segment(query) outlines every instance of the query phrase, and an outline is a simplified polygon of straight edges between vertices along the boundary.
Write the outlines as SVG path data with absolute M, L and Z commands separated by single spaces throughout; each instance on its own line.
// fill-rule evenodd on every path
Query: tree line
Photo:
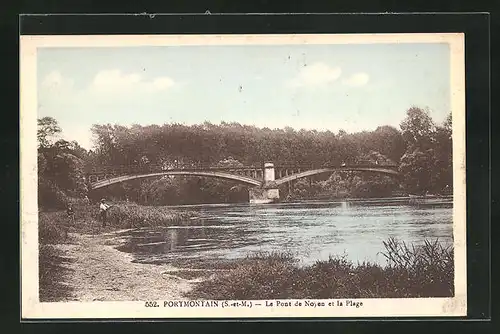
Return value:
M 57 138 L 61 130 L 55 118 L 47 117 L 38 120 L 38 151 L 39 195 L 40 206 L 66 202 L 65 196 L 76 197 L 84 196 L 89 192 L 85 177 L 87 171 L 112 166 L 128 166 L 140 168 L 150 165 L 172 166 L 178 164 L 227 165 L 256 165 L 264 162 L 310 164 L 320 165 L 370 163 L 399 165 L 401 176 L 398 180 L 387 176 L 340 172 L 295 182 L 292 187 L 285 185 L 281 190 L 289 198 L 354 196 L 358 197 L 387 196 L 396 190 L 414 194 L 452 190 L 452 144 L 451 113 L 443 124 L 436 124 L 425 109 L 414 107 L 408 109 L 399 129 L 391 126 L 381 126 L 372 131 L 351 133 L 341 130 L 336 133 L 329 131 L 260 128 L 236 123 L 213 124 L 208 122 L 196 125 L 171 124 L 127 127 L 117 124 L 93 125 L 91 129 L 94 139 L 94 147 L 87 151 L 74 141 L 70 142 Z M 111 196 L 147 204 L 175 204 L 246 201 L 247 189 L 239 184 L 215 179 L 182 177 L 165 177 L 160 179 L 143 180 L 114 185 L 102 190 L 102 195 Z

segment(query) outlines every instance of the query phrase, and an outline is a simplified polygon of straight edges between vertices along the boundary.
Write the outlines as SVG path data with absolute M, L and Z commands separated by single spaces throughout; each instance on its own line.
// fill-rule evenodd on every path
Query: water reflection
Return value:
M 446 243 L 452 243 L 452 208 L 451 203 L 415 206 L 399 200 L 377 201 L 363 201 L 321 202 L 263 205 L 205 205 L 178 207 L 174 210 L 195 212 L 196 218 L 168 228 L 143 229 L 135 230 L 128 233 L 128 242 L 120 250 L 133 253 L 138 261 L 147 262 L 169 262 L 174 259 L 186 259 L 237 258 L 256 251 L 291 251 L 305 263 L 310 263 L 326 259 L 331 255 L 347 254 L 348 258 L 354 261 L 385 261 L 380 254 L 383 249 L 383 243 L 389 236 L 409 242 L 421 243 L 425 238 L 432 239 L 437 238 Z

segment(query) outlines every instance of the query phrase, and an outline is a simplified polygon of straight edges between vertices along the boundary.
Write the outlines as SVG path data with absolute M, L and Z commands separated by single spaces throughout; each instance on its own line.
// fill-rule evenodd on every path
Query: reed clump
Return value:
M 262 253 L 242 259 L 233 269 L 218 274 L 212 279 L 200 283 L 187 295 L 192 298 L 215 299 L 309 299 L 350 298 L 405 298 L 428 297 L 449 297 L 454 295 L 453 283 L 454 279 L 453 249 L 435 241 L 425 241 L 422 246 L 408 245 L 395 239 L 389 239 L 383 243 L 386 249 L 383 253 L 388 262 L 386 266 L 366 262 L 355 264 L 343 256 L 331 257 L 325 261 L 319 261 L 309 266 L 300 266 L 290 253 Z
M 113 226 L 124 228 L 130 228 L 149 227 L 178 225 L 185 221 L 189 220 L 192 215 L 188 213 L 175 212 L 166 207 L 154 206 L 145 206 L 134 204 L 118 204 L 110 209 L 108 215 L 109 223 Z
M 189 213 L 175 212 L 166 207 L 146 206 L 128 203 L 115 203 L 108 211 L 106 226 L 100 221 L 99 214 L 99 209 L 97 205 L 85 204 L 77 201 L 73 201 L 74 215 L 74 219 L 70 219 L 67 215 L 65 211 L 44 211 L 39 213 L 39 223 L 38 227 L 40 244 L 56 244 L 65 243 L 68 239 L 68 234 L 73 232 L 82 233 L 97 233 L 104 230 L 108 230 L 134 228 L 177 225 L 189 220 L 193 215 Z

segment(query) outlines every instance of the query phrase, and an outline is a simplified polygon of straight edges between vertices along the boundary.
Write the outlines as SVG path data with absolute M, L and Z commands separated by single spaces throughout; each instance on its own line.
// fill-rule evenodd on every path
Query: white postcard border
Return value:
M 136 35 L 20 36 L 20 172 L 21 244 L 22 318 L 28 319 L 99 318 L 184 318 L 281 317 L 363 317 L 464 316 L 467 310 L 466 287 L 466 199 L 465 158 L 465 73 L 464 34 L 460 33 L 432 34 L 311 34 L 289 35 Z M 454 170 L 453 229 L 455 257 L 455 298 L 383 299 L 349 299 L 355 302 L 363 302 L 362 307 L 332 306 L 317 307 L 319 301 L 326 303 L 341 301 L 345 304 L 346 299 L 324 300 L 287 300 L 282 302 L 291 302 L 291 306 L 276 307 L 256 306 L 257 301 L 252 301 L 252 306 L 234 307 L 223 307 L 221 300 L 218 307 L 163 307 L 165 301 L 159 299 L 160 308 L 145 308 L 145 301 L 133 302 L 66 302 L 40 303 L 38 296 L 38 244 L 37 165 L 36 121 L 37 117 L 37 49 L 45 47 L 130 47 L 159 45 L 241 45 L 258 44 L 262 45 L 293 44 L 348 44 L 380 43 L 448 43 L 450 48 L 450 86 L 453 123 L 453 166 Z M 306 301 L 315 306 L 304 306 Z M 294 306 L 302 301 L 302 307 Z M 263 306 L 267 301 L 259 301 Z

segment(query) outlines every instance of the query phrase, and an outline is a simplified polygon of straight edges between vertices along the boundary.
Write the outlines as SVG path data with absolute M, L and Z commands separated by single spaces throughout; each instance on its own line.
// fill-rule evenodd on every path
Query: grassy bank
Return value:
M 409 246 L 392 238 L 384 243 L 386 250 L 384 254 L 388 261 L 387 267 L 371 263 L 354 264 L 343 257 L 331 258 L 327 261 L 319 261 L 310 266 L 299 266 L 296 259 L 289 253 L 262 253 L 250 256 L 239 261 L 232 269 L 216 274 L 213 278 L 200 283 L 189 293 L 189 297 L 196 299 L 260 299 L 315 298 L 319 299 L 338 298 L 398 298 L 421 297 L 444 297 L 453 296 L 454 267 L 452 249 L 444 247 L 439 243 L 426 241 L 422 246 Z
M 91 233 L 108 232 L 114 230 L 132 228 L 162 226 L 167 226 L 177 224 L 190 218 L 191 214 L 175 212 L 165 207 L 145 206 L 129 203 L 116 203 L 108 211 L 107 223 L 105 228 L 99 218 L 99 211 L 97 205 L 88 205 L 77 202 L 74 206 L 75 218 L 73 222 L 69 221 L 65 211 L 41 211 L 39 214 L 39 236 L 41 244 L 58 244 L 66 242 L 66 232 Z
M 74 222 L 69 221 L 65 211 L 39 211 L 39 222 L 38 226 L 39 238 L 39 264 L 40 300 L 44 302 L 63 300 L 71 296 L 72 292 L 68 286 L 66 277 L 70 272 L 66 265 L 71 261 L 57 246 L 72 243 L 70 233 L 93 234 L 128 228 L 151 226 L 166 226 L 176 224 L 189 218 L 189 214 L 181 214 L 162 207 L 148 207 L 127 203 L 118 203 L 109 210 L 107 227 L 103 227 L 99 219 L 98 205 L 88 205 L 75 200 L 73 206 L 75 214 Z
M 445 247 L 437 241 L 433 242 L 427 241 L 421 246 L 407 245 L 394 239 L 389 239 L 384 243 L 385 249 L 383 253 L 388 263 L 387 267 L 372 263 L 353 264 L 344 257 L 332 257 L 326 261 L 320 261 L 308 266 L 301 266 L 291 253 L 258 253 L 239 260 L 214 261 L 210 262 L 191 259 L 192 263 L 171 263 L 180 269 L 175 275 L 188 279 L 199 277 L 205 279 L 196 285 L 185 297 L 195 299 L 256 299 L 319 298 L 381 298 L 436 297 L 454 296 L 453 284 L 454 278 L 453 249 Z M 45 301 L 56 301 L 66 297 L 72 293 L 64 283 L 68 281 L 69 273 L 66 264 L 72 260 L 65 258 L 63 252 L 55 246 L 71 242 L 71 238 L 66 238 L 66 232 L 76 232 L 82 234 L 108 232 L 115 230 L 151 226 L 165 226 L 179 224 L 190 219 L 190 214 L 180 214 L 163 207 L 148 207 L 126 203 L 119 203 L 110 209 L 107 228 L 103 228 L 98 218 L 98 208 L 94 205 L 88 205 L 77 203 L 75 207 L 75 223 L 69 223 L 64 211 L 43 212 L 39 213 L 40 261 L 40 300 Z

